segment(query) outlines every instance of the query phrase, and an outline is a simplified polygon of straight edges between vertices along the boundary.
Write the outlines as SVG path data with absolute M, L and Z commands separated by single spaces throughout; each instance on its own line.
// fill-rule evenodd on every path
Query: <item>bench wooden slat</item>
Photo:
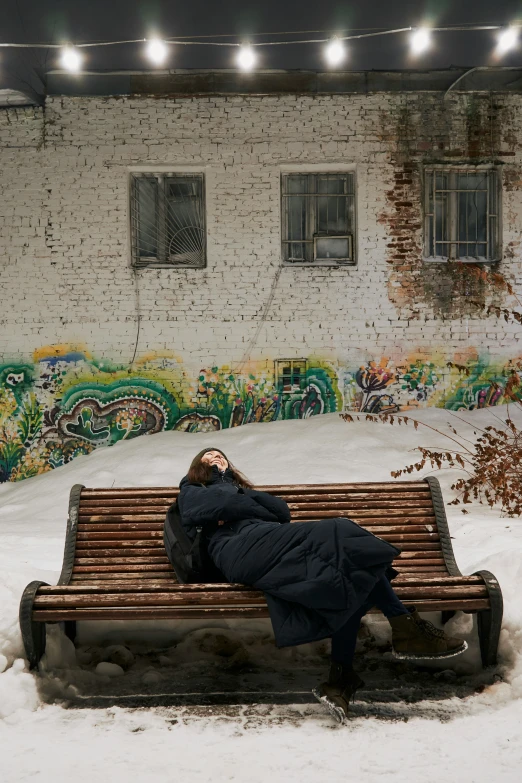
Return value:
M 73 566 L 73 573 L 77 574 L 82 573 L 111 572 L 119 571 L 124 572 L 132 572 L 155 571 L 159 572 L 166 571 L 174 571 L 171 565 L 166 559 L 165 563 L 145 564 L 125 564 L 121 563 L 113 565 Z
M 150 558 L 151 563 L 164 552 L 163 546 L 154 548 L 118 549 L 77 549 L 76 552 L 75 562 L 86 564 L 89 562 L 97 562 L 103 559 L 142 558 Z M 403 552 L 442 552 L 440 543 L 403 543 L 401 546 Z
M 344 498 L 335 501 L 311 503 L 307 502 L 288 503 L 291 512 L 302 512 L 307 511 L 312 513 L 334 510 L 345 511 L 348 506 L 353 514 L 357 511 L 366 511 L 378 509 L 386 510 L 419 509 L 432 509 L 431 499 L 413 500 L 396 500 L 378 499 L 369 501 Z M 99 516 L 119 514 L 127 515 L 142 514 L 144 511 L 149 514 L 166 514 L 170 504 L 145 505 L 141 502 L 133 505 L 126 503 L 114 504 L 85 505 L 81 503 L 80 510 L 80 516 Z
M 140 549 L 126 548 L 122 546 L 112 548 L 112 541 L 101 542 L 99 541 L 94 543 L 104 543 L 104 548 L 91 548 L 90 542 L 86 548 L 78 548 L 76 551 L 76 557 L 88 557 L 92 558 L 105 557 L 123 557 L 127 551 L 129 557 L 143 556 L 145 548 L 149 552 L 150 556 L 156 557 L 160 554 L 165 554 L 162 546 L 153 547 L 153 539 L 149 542 L 145 540 L 141 542 L 144 548 Z M 412 541 L 404 540 L 392 537 L 382 537 L 382 539 L 399 548 L 403 554 L 409 552 L 409 557 L 420 556 L 422 552 L 442 552 L 442 546 L 440 541 L 435 540 Z M 107 552 L 111 554 L 103 554 Z
M 124 582 L 119 583 L 115 582 L 111 584 L 110 588 L 105 585 L 92 584 L 44 586 L 39 589 L 38 595 L 56 595 L 80 593 L 106 592 L 108 588 L 111 592 L 140 592 L 153 591 L 194 592 L 198 593 L 216 589 L 222 592 L 242 590 L 248 592 L 255 589 L 238 583 L 180 584 L 171 579 L 169 585 L 151 580 L 148 584 L 138 584 L 134 585 Z M 437 577 L 424 576 L 408 577 L 397 576 L 393 581 L 394 588 L 399 586 L 412 587 L 417 586 L 422 587 L 457 586 L 484 585 L 483 580 L 477 576 Z
M 174 575 L 173 572 L 148 572 L 144 573 L 130 572 L 101 572 L 77 573 L 73 571 L 71 581 L 75 583 L 80 583 L 94 581 L 109 581 L 113 579 L 120 580 L 131 580 L 137 582 L 144 580 L 168 580 L 172 581 Z
M 105 548 L 119 549 L 132 548 L 132 549 L 141 547 L 158 549 L 163 548 L 163 542 L 159 539 L 141 539 L 126 540 L 123 539 L 119 540 L 112 540 L 106 543 L 102 540 L 90 541 L 79 541 L 76 550 L 76 552 L 101 550 Z
M 402 526 L 415 525 L 431 525 L 436 531 L 436 523 L 435 516 L 426 513 L 412 515 L 408 514 L 401 517 L 396 514 L 388 514 L 384 516 L 380 512 L 377 516 L 364 518 L 359 514 L 331 515 L 349 518 L 365 527 L 398 524 Z M 79 524 L 123 524 L 127 526 L 134 524 L 149 524 L 158 528 L 162 527 L 166 515 L 155 515 L 143 514 L 141 515 L 121 515 L 91 516 L 79 517 Z M 325 516 L 315 516 L 299 521 L 317 521 Z
M 423 480 L 415 481 L 341 483 L 320 484 L 264 485 L 256 486 L 258 490 L 281 494 L 327 493 L 333 491 L 355 491 L 362 492 L 383 491 L 387 492 L 430 491 L 428 486 Z M 87 498 L 99 495 L 103 497 L 113 496 L 118 497 L 134 496 L 139 497 L 151 497 L 157 495 L 174 496 L 179 493 L 179 487 L 138 487 L 116 488 L 83 488 L 81 498 Z
M 155 578 L 172 580 L 174 577 L 174 572 L 135 572 L 117 571 L 113 572 L 73 571 L 72 576 L 73 581 L 77 582 L 94 580 L 119 579 L 126 580 L 131 579 L 138 580 Z M 400 565 L 396 560 L 393 567 L 398 571 L 400 575 L 426 575 L 438 573 L 442 575 L 448 574 L 445 566 L 437 565 L 425 565 L 413 566 L 411 562 L 405 561 Z
M 78 525 L 78 529 L 79 533 L 112 533 L 120 531 L 124 534 L 128 531 L 143 530 L 145 534 L 149 531 L 163 531 L 163 525 L 153 525 L 149 523 L 137 523 L 121 524 L 96 524 L 95 525 L 85 524 Z M 378 532 L 372 529 L 369 531 L 387 540 L 410 542 L 433 541 L 439 541 L 438 532 L 430 532 L 425 525 L 425 530 L 421 533 L 410 533 L 407 527 L 404 532 L 388 533 L 382 530 Z
M 108 532 L 104 533 L 94 532 L 86 532 L 88 533 L 79 532 L 77 535 L 77 541 L 105 541 L 122 540 L 121 532 Z M 125 540 L 145 540 L 144 531 L 125 530 Z M 156 529 L 158 530 L 147 531 L 147 539 L 154 539 L 163 540 L 163 534 L 161 529 Z
M 114 550 L 113 554 L 108 556 L 102 554 L 103 550 L 93 556 L 86 556 L 86 553 L 80 554 L 77 550 L 74 563 L 78 565 L 124 563 L 146 563 L 169 562 L 165 553 L 159 548 L 144 556 L 142 555 L 143 550 L 130 551 L 127 555 L 124 550 Z M 433 558 L 442 559 L 439 553 L 441 552 L 441 544 L 414 543 L 405 546 L 402 551 L 400 558 L 405 559 L 429 559 Z
M 115 593 L 110 588 L 102 594 L 44 595 L 38 595 L 35 600 L 36 609 L 53 607 L 62 608 L 70 607 L 133 606 L 168 606 L 214 605 L 219 604 L 266 605 L 264 593 L 257 591 L 217 591 L 192 593 L 175 591 L 167 592 Z M 397 586 L 396 591 L 400 599 L 408 601 L 426 599 L 435 600 L 487 598 L 487 591 L 485 585 L 474 585 L 470 586 L 451 586 L 411 587 Z
M 90 549 L 76 548 L 75 559 L 78 561 L 86 558 L 93 559 L 118 557 L 157 557 L 165 551 L 163 546 L 159 546 L 152 548 L 124 548 Z
M 260 618 L 269 618 L 268 607 L 217 606 L 207 607 L 195 606 L 190 608 L 168 607 L 125 607 L 50 609 L 33 610 L 33 621 L 62 621 L 66 619 L 72 619 L 77 621 L 86 620 L 167 619 L 203 619 L 220 617 L 225 618 L 239 618 L 243 617 Z M 455 611 L 459 610 L 471 612 L 488 608 L 490 599 L 482 598 L 472 598 L 470 599 L 424 599 L 415 604 L 419 612 L 442 611 Z
M 438 573 L 443 574 L 447 573 L 445 566 L 437 565 L 422 565 L 416 566 L 408 565 L 403 565 L 399 566 L 399 565 L 395 560 L 394 567 L 400 574 L 413 574 L 420 573 L 418 574 L 431 573 Z
M 428 532 L 438 536 L 438 531 L 435 522 L 420 524 L 389 524 L 378 522 L 371 520 L 371 522 L 363 526 L 376 535 L 391 534 L 395 533 L 408 535 Z M 106 525 L 115 523 L 109 523 L 104 520 L 103 521 L 91 523 L 90 521 L 82 522 L 78 523 L 78 530 L 85 531 L 85 525 L 94 525 L 91 530 L 98 531 L 106 529 Z M 145 523 L 152 524 L 155 530 L 161 529 L 163 525 L 160 523 Z M 129 529 L 128 524 L 143 524 L 141 523 L 124 523 L 124 529 Z
M 403 502 L 393 506 L 386 504 L 372 506 L 368 504 L 357 506 L 340 503 L 334 507 L 330 505 L 294 509 L 291 516 L 293 520 L 302 519 L 316 519 L 329 518 L 338 516 L 370 519 L 374 517 L 429 517 L 435 518 L 430 512 L 432 504 L 410 504 L 406 507 Z M 164 521 L 167 507 L 150 507 L 146 509 L 138 506 L 131 508 L 80 508 L 79 519 L 84 521 L 88 518 L 100 520 L 116 518 L 131 521 Z M 407 507 L 407 515 L 403 512 Z
M 428 487 L 421 491 L 408 493 L 390 492 L 369 493 L 365 492 L 342 492 L 326 494 L 307 494 L 305 498 L 297 494 L 287 495 L 284 500 L 291 506 L 309 505 L 344 502 L 348 499 L 355 504 L 366 503 L 370 505 L 389 501 L 396 506 L 401 501 L 414 505 L 417 501 L 431 505 L 431 496 Z M 165 509 L 174 502 L 174 496 L 164 497 L 124 497 L 120 496 L 101 498 L 93 498 L 89 496 L 84 498 L 82 493 L 82 498 L 79 509 L 116 508 L 121 506 L 146 508 L 150 506 L 158 506 Z
M 144 558 L 131 556 L 127 557 L 120 556 L 112 558 L 82 558 L 87 562 L 80 564 L 80 558 L 75 559 L 75 565 L 73 571 L 77 573 L 101 570 L 114 570 L 121 565 L 123 570 L 145 570 L 145 565 L 149 564 L 152 569 L 159 570 L 155 567 L 160 563 L 171 567 L 167 557 L 165 553 L 164 554 L 152 557 Z M 416 565 L 421 565 L 425 563 L 432 565 L 444 565 L 444 560 L 440 553 L 440 548 L 439 550 L 403 551 L 394 561 L 394 563 L 400 562 L 406 560 L 411 562 Z M 108 565 L 103 565 L 105 561 Z

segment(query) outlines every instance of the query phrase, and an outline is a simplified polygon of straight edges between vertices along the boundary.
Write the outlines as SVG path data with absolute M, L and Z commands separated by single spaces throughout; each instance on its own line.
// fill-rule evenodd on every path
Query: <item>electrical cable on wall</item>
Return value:
M 273 300 L 274 295 L 280 276 L 282 270 L 282 266 L 279 266 L 274 277 L 266 304 L 262 315 L 259 321 L 257 328 L 246 349 L 240 362 L 236 366 L 232 368 L 231 372 L 235 373 L 242 368 L 246 361 L 250 359 L 251 352 L 256 343 L 261 329 L 266 320 L 266 318 Z
M 137 352 L 140 334 L 141 316 L 140 291 L 139 284 L 139 270 L 133 267 L 132 272 L 134 277 L 135 287 L 135 308 L 137 328 L 133 356 L 128 368 L 128 374 L 132 372 L 135 359 Z

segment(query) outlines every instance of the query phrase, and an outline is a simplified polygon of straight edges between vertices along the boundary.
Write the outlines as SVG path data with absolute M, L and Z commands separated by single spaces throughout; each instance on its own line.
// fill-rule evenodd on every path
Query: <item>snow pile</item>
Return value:
M 364 422 L 344 423 L 336 413 L 306 420 L 255 424 L 211 434 L 164 433 L 138 438 L 86 456 L 50 473 L 15 484 L 0 484 L 0 714 L 11 727 L 38 720 L 41 703 L 54 695 L 66 697 L 87 683 L 116 681 L 131 682 L 135 670 L 139 687 L 159 685 L 169 667 L 190 667 L 192 659 L 226 662 L 240 668 L 243 658 L 259 656 L 284 666 L 314 660 L 327 660 L 327 648 L 313 645 L 278 651 L 272 646 L 269 623 L 218 623 L 213 635 L 196 623 L 174 623 L 167 629 L 153 623 L 135 626 L 133 638 L 153 647 L 172 646 L 157 659 L 157 666 L 141 668 L 117 647 L 132 637 L 132 624 L 111 624 L 110 634 L 100 623 L 80 624 L 80 647 L 77 652 L 56 626 L 50 626 L 43 678 L 39 681 L 25 669 L 18 620 L 19 599 L 26 584 L 36 578 L 55 585 L 61 568 L 69 491 L 76 482 L 90 487 L 177 486 L 194 455 L 203 447 L 219 447 L 254 484 L 390 481 L 390 471 L 416 460 L 415 446 L 447 447 L 447 443 L 432 431 Z M 522 576 L 522 521 L 503 517 L 498 510 L 473 503 L 463 515 L 460 507 L 446 506 L 457 562 L 464 574 L 487 568 L 499 578 L 506 605 L 500 648 L 502 680 L 458 706 L 462 713 L 462 736 L 473 748 L 475 730 L 485 732 L 488 708 L 505 711 L 506 721 L 520 720 L 522 688 L 522 602 L 518 597 Z M 216 776 L 215 780 L 243 780 L 252 763 L 253 744 L 242 737 L 243 764 L 237 763 L 233 727 L 206 724 L 191 735 L 188 726 L 179 727 L 177 777 L 191 766 L 183 750 L 191 737 L 210 759 L 210 749 L 223 742 L 235 776 Z M 69 722 L 73 738 L 85 723 L 87 737 L 96 735 L 94 714 L 121 739 L 117 754 L 124 755 L 122 735 L 135 731 L 125 710 L 78 712 L 45 706 L 45 725 L 59 732 L 62 719 Z M 321 774 L 321 768 L 307 757 L 310 728 L 298 735 L 285 728 L 274 746 L 274 735 L 267 726 L 258 730 L 256 747 L 267 757 L 259 765 L 259 781 L 272 774 L 267 748 L 295 744 L 303 762 L 289 767 L 302 782 Z M 473 428 L 493 424 L 503 409 L 461 412 L 458 420 L 447 410 L 431 409 L 416 413 L 414 417 L 444 430 L 448 421 L 465 437 L 473 437 Z M 369 743 L 382 743 L 383 756 L 398 773 L 391 747 L 398 730 L 362 720 L 355 724 L 365 739 L 350 746 L 363 772 Z M 450 623 L 451 631 L 463 634 L 470 644 L 470 650 L 450 664 L 457 671 L 478 669 L 478 644 L 471 617 L 460 614 Z M 151 748 L 144 755 L 154 765 L 154 748 L 171 739 L 160 733 L 160 715 L 150 713 L 143 719 Z M 449 469 L 437 473 L 446 502 L 454 497 L 450 487 L 460 473 Z M 345 775 L 346 767 L 332 763 L 328 768 L 336 780 Z M 126 779 L 131 782 L 146 773 L 140 764 Z M 328 717 L 313 720 L 316 727 L 331 728 Z M 386 634 L 385 623 L 374 622 L 375 635 Z M 475 765 L 484 771 L 484 778 L 473 776 L 466 766 L 467 779 L 485 780 L 487 766 Z M 452 738 L 440 728 L 440 746 Z M 332 747 L 327 733 L 323 733 L 324 750 Z M 404 779 L 390 774 L 390 765 L 386 773 L 389 781 Z M 206 780 L 209 776 L 193 774 L 190 780 Z M 418 774 L 428 781 L 423 764 Z M 99 757 L 108 759 L 109 745 Z

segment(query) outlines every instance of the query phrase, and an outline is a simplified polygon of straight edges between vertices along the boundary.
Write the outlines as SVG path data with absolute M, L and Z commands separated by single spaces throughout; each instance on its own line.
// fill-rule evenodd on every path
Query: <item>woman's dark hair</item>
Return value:
M 200 452 L 193 460 L 187 473 L 188 480 L 192 483 L 201 483 L 205 484 L 211 479 L 212 473 L 212 466 L 206 462 L 202 462 L 202 458 L 205 453 L 209 451 L 218 451 L 224 456 L 228 463 L 229 469 L 235 483 L 242 487 L 252 489 L 254 486 L 240 471 L 236 469 L 225 454 L 219 449 L 213 449 L 209 448 Z

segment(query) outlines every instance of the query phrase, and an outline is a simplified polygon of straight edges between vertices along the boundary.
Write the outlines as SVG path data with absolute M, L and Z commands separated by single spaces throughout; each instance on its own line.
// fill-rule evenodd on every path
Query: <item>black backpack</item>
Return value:
M 207 547 L 208 539 L 201 527 L 195 527 L 193 538 L 188 534 L 182 524 L 177 501 L 168 509 L 163 531 L 163 539 L 168 558 L 172 565 L 179 583 L 221 583 L 227 581 L 223 575 L 215 565 L 209 555 Z

